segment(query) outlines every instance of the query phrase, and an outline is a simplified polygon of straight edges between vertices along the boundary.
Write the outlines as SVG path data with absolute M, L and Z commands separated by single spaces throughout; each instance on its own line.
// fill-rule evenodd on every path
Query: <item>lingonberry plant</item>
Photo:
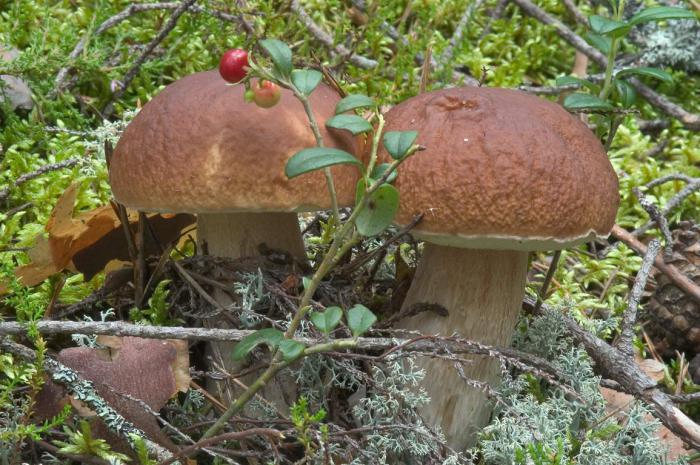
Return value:
M 219 68 L 220 74 L 225 81 L 232 83 L 237 83 L 246 78 L 248 66 L 248 52 L 242 49 L 231 49 L 224 53 L 220 59 Z
M 378 318 L 366 307 L 358 303 L 345 311 L 339 307 L 328 307 L 322 312 L 311 312 L 311 300 L 322 280 L 347 252 L 363 238 L 379 234 L 391 224 L 398 209 L 399 193 L 391 183 L 399 166 L 421 148 L 414 143 L 418 134 L 414 131 L 393 131 L 383 134 L 384 120 L 373 99 L 365 95 L 356 94 L 345 97 L 336 105 L 336 115 L 325 122 L 326 126 L 347 131 L 356 136 L 364 135 L 371 144 L 370 158 L 365 166 L 355 155 L 339 149 L 324 147 L 324 142 L 308 98 L 322 80 L 322 73 L 312 69 L 293 69 L 291 49 L 284 43 L 274 39 L 266 39 L 259 43 L 269 57 L 269 63 L 250 61 L 246 84 L 254 77 L 289 89 L 304 106 L 317 146 L 304 149 L 290 157 L 285 168 L 286 177 L 292 178 L 319 170 L 324 171 L 333 209 L 333 237 L 329 247 L 312 276 L 304 278 L 304 291 L 296 311 L 284 332 L 274 328 L 261 329 L 243 339 L 234 349 L 233 358 L 244 359 L 257 345 L 267 345 L 273 353 L 269 366 L 205 433 L 202 438 L 211 437 L 221 430 L 232 416 L 241 410 L 249 400 L 282 369 L 308 355 L 357 347 L 357 338 L 368 331 Z M 341 223 L 333 177 L 329 167 L 340 164 L 354 165 L 360 172 L 355 205 L 349 217 Z M 300 324 L 307 319 L 327 338 L 323 341 L 309 346 L 295 339 Z M 354 337 L 334 340 L 328 336 L 331 332 L 343 319 Z M 381 142 L 394 161 L 378 165 L 377 153 Z M 367 119 L 354 112 L 361 109 L 370 111 Z
M 268 80 L 259 80 L 252 86 L 253 98 L 253 102 L 258 106 L 264 108 L 271 108 L 279 102 L 281 95 L 281 91 L 278 85 Z
M 615 70 L 616 57 L 621 43 L 631 31 L 633 27 L 645 23 L 676 19 L 696 19 L 692 11 L 683 8 L 662 6 L 642 9 L 628 19 L 623 19 L 626 0 L 608 0 L 613 16 L 609 18 L 598 15 L 590 15 L 589 20 L 590 30 L 585 36 L 591 44 L 607 56 L 607 64 L 602 84 L 597 84 L 589 80 L 571 76 L 562 77 L 557 80 L 557 85 L 576 84 L 588 89 L 590 93 L 577 92 L 570 95 L 565 99 L 564 104 L 570 110 L 610 112 L 615 109 L 613 103 L 617 100 L 625 109 L 633 106 L 636 101 L 636 91 L 629 81 L 631 77 L 648 77 L 667 82 L 672 81 L 672 76 L 664 70 L 650 67 L 631 67 Z

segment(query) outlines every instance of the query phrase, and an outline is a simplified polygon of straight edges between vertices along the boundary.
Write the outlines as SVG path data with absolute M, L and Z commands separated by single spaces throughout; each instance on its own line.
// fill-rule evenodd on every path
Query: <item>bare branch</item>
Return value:
M 476 0 L 469 3 L 464 12 L 457 25 L 448 45 L 440 56 L 439 62 L 444 64 L 452 60 L 454 49 L 461 41 L 465 30 L 475 11 L 482 6 L 485 0 Z
M 60 162 L 44 165 L 32 172 L 23 174 L 16 179 L 12 187 L 18 187 L 27 182 L 49 172 L 73 167 L 82 161 L 77 158 L 70 158 Z M 9 185 L 0 191 L 0 201 L 4 200 L 9 196 L 11 188 Z
M 197 0 L 184 0 L 175 10 L 167 21 L 158 33 L 145 48 L 141 54 L 135 61 L 132 66 L 125 75 L 118 90 L 113 94 L 112 98 L 103 111 L 103 117 L 108 118 L 112 113 L 114 109 L 114 103 L 122 97 L 139 71 L 141 67 L 146 61 L 158 44 L 160 44 L 175 27 L 181 15 L 185 13 Z
M 654 265 L 657 269 L 665 274 L 681 289 L 697 302 L 700 302 L 700 287 L 691 280 L 672 265 L 664 262 L 663 258 L 657 256 L 655 260 Z M 611 234 L 612 236 L 621 241 L 641 255 L 645 255 L 648 248 L 629 232 L 618 225 L 614 225 Z
M 667 260 L 671 258 L 673 241 L 666 217 L 636 186 L 633 190 L 633 192 L 638 199 L 641 205 L 657 225 L 663 235 L 665 243 L 664 249 L 664 258 Z
M 634 332 L 634 327 L 637 317 L 637 309 L 655 258 L 658 254 L 660 248 L 660 244 L 658 240 L 654 239 L 649 244 L 643 260 L 642 266 L 638 272 L 632 289 L 629 297 L 627 307 L 623 315 L 621 326 L 621 333 L 618 341 L 616 345 L 619 351 L 628 356 L 633 358 L 633 350 L 632 343 Z
M 661 210 L 660 214 L 665 217 L 673 210 L 681 204 L 687 197 L 700 190 L 700 178 L 692 178 L 686 175 L 680 174 L 672 174 L 658 179 L 651 182 L 646 185 L 648 187 L 654 187 L 666 182 L 673 180 L 678 181 L 683 181 L 689 184 L 671 198 Z M 653 226 L 653 222 L 648 222 L 632 232 L 633 236 L 638 236 L 644 233 Z
M 157 10 L 175 10 L 181 6 L 182 2 L 157 2 L 155 3 L 148 3 L 132 4 L 117 14 L 109 18 L 99 25 L 93 34 L 86 33 L 76 45 L 69 55 L 68 62 L 71 63 L 78 58 L 85 48 L 91 36 L 96 36 L 113 27 L 132 16 L 138 13 Z M 215 17 L 224 21 L 235 23 L 240 26 L 249 34 L 253 34 L 253 27 L 240 15 L 234 15 L 216 10 L 207 9 L 197 5 L 191 5 L 188 11 L 191 13 L 206 14 Z M 59 93 L 65 90 L 67 86 L 66 81 L 68 75 L 72 68 L 71 64 L 60 69 L 56 76 L 54 93 Z
M 334 44 L 333 38 L 319 26 L 315 23 L 311 17 L 300 4 L 298 0 L 292 0 L 290 8 L 298 16 L 300 20 L 313 36 L 336 54 L 345 57 L 354 65 L 364 69 L 372 69 L 378 66 L 377 61 L 356 54 L 341 44 Z

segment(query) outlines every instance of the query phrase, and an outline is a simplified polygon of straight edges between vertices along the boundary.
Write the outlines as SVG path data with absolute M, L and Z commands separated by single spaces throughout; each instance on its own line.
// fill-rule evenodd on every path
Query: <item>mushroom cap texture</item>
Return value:
M 115 198 L 124 205 L 146 211 L 204 213 L 275 211 L 310 211 L 330 208 L 330 198 L 323 173 L 319 171 L 288 180 L 284 173 L 286 161 L 299 150 L 317 145 L 301 102 L 289 90 L 283 89 L 280 102 L 268 110 L 244 101 L 244 85 L 228 86 L 216 70 L 193 74 L 176 81 L 147 103 L 125 130 L 110 161 L 110 181 Z M 326 145 L 356 153 L 356 141 L 349 133 L 325 128 L 325 121 L 333 115 L 340 97 L 328 86 L 320 83 L 309 99 Z M 339 205 L 352 205 L 359 173 L 353 166 L 332 167 Z
M 558 105 L 523 92 L 509 89 L 468 87 L 447 89 L 418 95 L 399 104 L 386 113 L 386 130 L 418 131 L 417 143 L 426 147 L 401 165 L 395 184 L 400 193 L 400 209 L 396 219 L 399 224 L 408 224 L 415 214 L 424 212 L 424 219 L 413 231 L 418 238 L 442 245 L 470 248 L 528 250 L 553 250 L 584 242 L 593 238 L 607 236 L 614 223 L 619 202 L 618 179 L 601 143 L 585 124 Z

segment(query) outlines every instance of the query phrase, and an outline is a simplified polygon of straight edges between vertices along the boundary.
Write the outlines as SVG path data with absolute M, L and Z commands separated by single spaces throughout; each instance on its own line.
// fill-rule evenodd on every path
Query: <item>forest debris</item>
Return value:
M 44 229 L 48 232 L 48 238 L 39 237 L 34 247 L 28 252 L 32 263 L 18 267 L 14 273 L 24 286 L 35 286 L 53 274 L 66 269 L 74 270 L 83 273 L 87 281 L 115 260 L 130 260 L 126 242 L 119 219 L 112 207 L 108 205 L 73 216 L 73 211 L 78 191 L 78 184 L 71 184 L 57 202 Z M 194 216 L 186 214 L 168 215 L 154 214 L 149 216 L 149 222 L 155 235 L 160 243 L 168 243 L 178 238 L 183 229 L 195 222 Z M 147 256 L 158 252 L 158 245 L 150 238 L 146 242 L 145 252 Z M 138 220 L 137 213 L 132 211 L 128 214 L 130 224 L 135 224 Z M 7 290 L 0 283 L 0 294 Z
M 59 362 L 75 370 L 85 379 L 92 382 L 98 394 L 121 415 L 143 431 L 153 440 L 171 450 L 176 448 L 161 430 L 153 412 L 157 412 L 179 391 L 187 391 L 189 384 L 189 355 L 186 340 L 159 340 L 130 337 L 102 336 L 97 339 L 105 348 L 74 347 L 62 350 L 56 358 Z M 81 415 L 95 420 L 97 415 L 80 401 L 69 395 L 57 384 L 51 382 L 46 384 L 38 396 L 36 411 L 39 418 L 48 418 L 56 414 L 66 402 L 70 402 Z M 103 437 L 125 451 L 129 450 L 128 443 L 110 431 L 101 421 L 91 421 L 93 430 L 97 437 Z

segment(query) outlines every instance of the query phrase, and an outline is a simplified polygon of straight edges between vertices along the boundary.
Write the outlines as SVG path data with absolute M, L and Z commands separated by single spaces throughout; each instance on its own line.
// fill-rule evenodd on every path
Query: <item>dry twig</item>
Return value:
M 6 187 L 0 190 L 0 202 L 5 200 L 10 194 L 11 187 L 16 188 L 29 181 L 49 172 L 73 167 L 82 161 L 77 158 L 71 158 L 60 162 L 44 165 L 32 172 L 24 174 L 17 178 L 13 184 L 13 186 Z
M 667 275 L 674 283 L 677 286 L 698 302 L 700 302 L 700 287 L 682 273 L 673 265 L 665 263 L 662 257 L 657 256 L 654 262 L 654 266 L 660 271 Z M 611 234 L 612 236 L 621 241 L 641 255 L 645 255 L 648 248 L 629 232 L 618 225 L 614 225 Z
M 634 333 L 634 325 L 637 319 L 637 309 L 655 258 L 658 254 L 660 248 L 660 244 L 658 240 L 654 239 L 649 244 L 643 260 L 642 266 L 636 276 L 634 284 L 629 297 L 627 307 L 623 315 L 621 326 L 621 333 L 616 346 L 618 350 L 629 357 L 633 357 L 633 350 L 632 341 Z
M 311 17 L 300 4 L 299 0 L 292 0 L 290 7 L 293 12 L 298 16 L 300 20 L 313 36 L 327 47 L 334 53 L 343 57 L 347 57 L 352 64 L 364 69 L 372 69 L 379 65 L 377 61 L 356 54 L 341 44 L 334 44 L 333 38 L 319 26 L 315 23 Z
M 183 14 L 194 4 L 196 0 L 184 0 L 174 11 L 168 20 L 157 34 L 145 48 L 141 54 L 135 61 L 132 66 L 125 75 L 117 91 L 113 94 L 112 98 L 103 111 L 103 118 L 109 118 L 114 110 L 114 103 L 122 97 L 141 68 L 158 44 L 160 44 L 175 27 L 179 18 Z
M 138 13 L 157 10 L 175 10 L 182 5 L 180 2 L 158 2 L 154 3 L 144 3 L 132 4 L 117 14 L 104 21 L 92 34 L 86 33 L 76 45 L 69 55 L 68 59 L 69 63 L 74 62 L 84 50 L 91 36 L 96 36 L 113 27 L 132 16 Z M 240 15 L 234 15 L 216 10 L 206 9 L 197 5 L 191 5 L 188 11 L 191 13 L 207 14 L 227 22 L 231 22 L 240 26 L 249 34 L 253 33 L 253 27 Z M 54 93 L 59 93 L 66 90 L 68 76 L 72 68 L 71 64 L 60 69 L 54 82 Z

